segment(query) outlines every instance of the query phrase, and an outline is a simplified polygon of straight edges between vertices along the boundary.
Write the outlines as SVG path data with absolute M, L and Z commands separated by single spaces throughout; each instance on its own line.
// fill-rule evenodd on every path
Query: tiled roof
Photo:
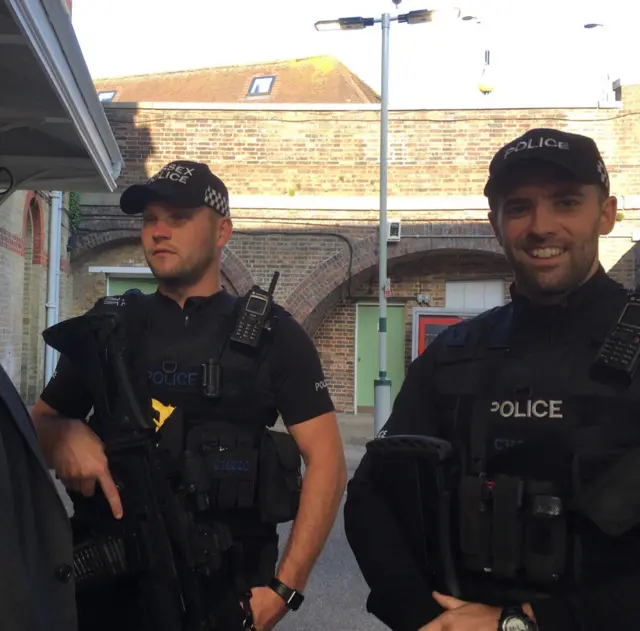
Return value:
M 116 92 L 113 101 L 128 102 L 175 102 L 208 103 L 260 102 L 269 103 L 378 103 L 380 99 L 377 93 L 336 58 L 328 56 L 313 57 L 283 61 L 265 62 L 256 64 L 197 69 L 163 73 L 99 79 L 94 82 L 98 92 Z M 249 95 L 253 80 L 262 77 L 274 77 L 269 94 Z M 269 86 L 270 80 L 261 81 L 262 86 Z

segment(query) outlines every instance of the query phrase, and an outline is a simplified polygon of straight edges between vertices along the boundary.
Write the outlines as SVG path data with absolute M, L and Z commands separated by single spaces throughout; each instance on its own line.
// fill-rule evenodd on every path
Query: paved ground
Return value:
M 365 604 L 368 590 L 345 538 L 341 510 L 335 526 L 324 550 L 315 568 L 306 590 L 308 595 L 303 606 L 299 611 L 288 614 L 277 627 L 277 631 L 382 631 L 388 628 L 365 611 Z M 364 447 L 346 445 L 345 450 L 351 476 L 364 451 Z

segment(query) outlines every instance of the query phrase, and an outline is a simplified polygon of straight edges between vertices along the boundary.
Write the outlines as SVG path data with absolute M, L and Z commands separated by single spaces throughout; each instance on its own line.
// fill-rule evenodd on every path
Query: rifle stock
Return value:
M 172 538 L 166 524 L 166 495 L 169 491 L 168 482 L 154 455 L 152 441 L 144 436 L 106 446 L 107 456 L 111 473 L 119 490 L 123 506 L 122 520 L 115 520 L 103 492 L 99 488 L 93 498 L 73 497 L 78 522 L 88 531 L 88 539 L 75 547 L 76 578 L 80 591 L 85 583 L 116 580 L 127 577 L 136 579 L 143 596 L 144 607 L 155 628 L 164 631 L 185 630 L 185 611 L 183 591 L 174 562 Z
M 451 443 L 434 437 L 419 435 L 394 435 L 374 439 L 366 444 L 367 452 L 375 458 L 396 457 L 402 460 L 405 467 L 411 465 L 411 476 L 415 481 L 416 496 L 412 498 L 416 506 L 416 511 L 410 516 L 405 516 L 405 524 L 417 530 L 412 536 L 419 539 L 419 547 L 424 549 L 425 566 L 436 574 L 436 578 L 443 583 L 438 589 L 446 589 L 447 593 L 455 597 L 462 597 L 459 577 L 456 569 L 451 534 L 452 530 L 451 509 L 452 497 L 449 479 L 453 449 Z M 426 498 L 419 494 L 426 486 L 437 490 L 437 507 L 425 506 Z M 437 541 L 436 545 L 428 545 L 428 530 L 433 532 Z M 401 514 L 407 510 L 400 509 Z

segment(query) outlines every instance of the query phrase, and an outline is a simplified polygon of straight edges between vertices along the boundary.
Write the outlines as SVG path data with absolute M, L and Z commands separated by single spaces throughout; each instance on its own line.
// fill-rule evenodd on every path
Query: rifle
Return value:
M 103 437 L 110 470 L 120 493 L 124 512 L 122 520 L 115 520 L 102 493 L 92 498 L 77 497 L 75 502 L 76 520 L 88 528 L 89 538 L 75 547 L 74 569 L 78 588 L 90 582 L 113 580 L 126 576 L 136 576 L 145 595 L 152 624 L 160 631 L 208 631 L 216 628 L 215 618 L 207 612 L 201 579 L 216 572 L 222 564 L 222 554 L 232 547 L 231 533 L 225 525 L 196 523 L 184 504 L 188 490 L 181 487 L 176 463 L 159 445 L 151 415 L 146 416 L 134 391 L 124 357 L 126 345 L 120 319 L 115 313 L 89 314 L 65 321 L 46 330 L 43 334 L 45 341 L 78 365 L 86 376 L 94 397 L 95 412 L 105 431 Z M 107 388 L 110 382 L 117 395 L 113 398 Z M 107 354 L 100 351 L 106 343 Z

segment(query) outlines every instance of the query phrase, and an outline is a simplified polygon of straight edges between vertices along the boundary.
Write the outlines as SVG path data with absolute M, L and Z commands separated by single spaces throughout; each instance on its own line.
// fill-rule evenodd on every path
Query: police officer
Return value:
M 367 609 L 395 631 L 599 631 L 635 626 L 639 617 L 640 492 L 628 485 L 640 474 L 621 467 L 638 461 L 633 451 L 640 445 L 640 378 L 630 379 L 633 371 L 613 371 L 615 357 L 634 355 L 634 334 L 610 351 L 602 352 L 630 298 L 625 289 L 608 276 L 599 262 L 599 237 L 611 233 L 616 221 L 617 201 L 610 193 L 608 174 L 595 142 L 590 138 L 553 129 L 533 129 L 504 146 L 491 161 L 485 192 L 490 204 L 489 220 L 514 274 L 510 303 L 445 329 L 411 365 L 386 426 L 371 444 L 349 485 L 345 513 L 346 534 L 370 589 Z M 421 474 L 419 492 L 396 456 L 401 446 Z M 434 447 L 433 457 L 418 459 L 418 445 Z M 401 435 L 428 437 L 412 443 Z
M 129 215 L 142 214 L 141 238 L 145 257 L 158 283 L 157 293 L 139 299 L 144 306 L 144 321 L 139 335 L 149 391 L 156 413 L 154 423 L 171 450 L 179 422 L 185 428 L 198 421 L 224 421 L 239 429 L 257 434 L 274 425 L 280 414 L 306 465 L 297 515 L 278 567 L 276 526 L 253 517 L 251 523 L 229 516 L 233 537 L 244 543 L 244 578 L 250 582 L 253 623 L 258 631 L 271 630 L 287 611 L 300 607 L 306 582 L 333 524 L 346 481 L 346 466 L 336 417 L 315 347 L 305 331 L 283 308 L 273 306 L 274 317 L 255 353 L 251 346 L 231 343 L 229 337 L 239 315 L 238 307 L 244 304 L 221 288 L 220 271 L 222 250 L 232 233 L 227 186 L 204 164 L 178 160 L 165 166 L 145 184 L 130 186 L 121 197 L 120 208 Z M 56 373 L 32 411 L 43 451 L 61 479 L 71 491 L 92 497 L 98 484 L 117 519 L 123 518 L 123 503 L 111 473 L 102 440 L 85 420 L 95 401 L 83 380 L 82 369 L 62 354 Z M 134 613 L 136 596 L 120 593 L 114 605 L 98 598 L 94 612 L 80 606 L 81 628 L 143 628 Z M 121 308 L 137 296 L 101 299 L 91 312 Z M 213 468 L 247 472 L 248 460 L 236 463 L 216 461 Z M 240 607 L 237 594 L 232 594 L 222 606 Z M 220 392 L 203 391 L 205 382 Z

